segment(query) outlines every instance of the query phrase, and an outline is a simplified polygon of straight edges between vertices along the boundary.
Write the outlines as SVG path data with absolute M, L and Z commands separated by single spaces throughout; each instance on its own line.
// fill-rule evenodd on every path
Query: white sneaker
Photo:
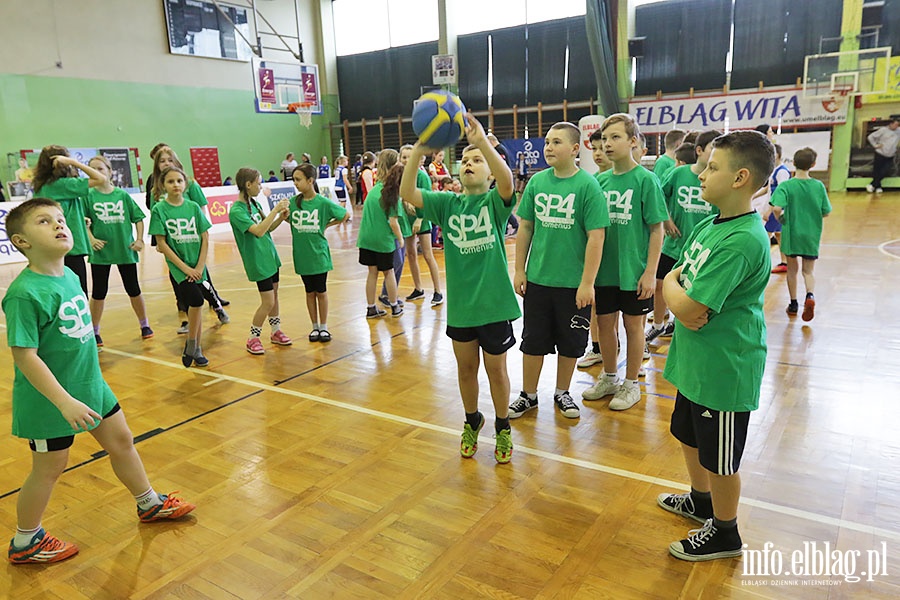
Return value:
M 598 400 L 606 396 L 617 393 L 621 386 L 618 378 L 608 378 L 605 374 L 600 376 L 596 384 L 588 388 L 581 393 L 584 400 Z
M 651 354 L 649 349 L 649 345 L 645 342 L 645 347 L 643 353 L 643 357 L 642 355 L 643 360 L 648 360 L 651 358 Z
M 866 191 L 869 193 L 873 193 L 875 190 L 874 186 L 872 184 L 868 184 L 866 187 Z
M 610 410 L 626 410 L 632 407 L 640 401 L 641 393 L 640 389 L 638 385 L 623 385 L 619 387 L 609 405 Z
M 602 353 L 595 353 L 591 350 L 588 350 L 586 354 L 577 362 L 577 368 L 587 368 L 592 366 L 603 362 Z
M 883 193 L 883 189 L 879 187 L 875 189 L 875 193 L 879 194 Z

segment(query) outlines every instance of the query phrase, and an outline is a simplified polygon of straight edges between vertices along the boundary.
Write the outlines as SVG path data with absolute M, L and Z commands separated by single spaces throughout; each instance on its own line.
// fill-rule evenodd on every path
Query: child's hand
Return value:
M 272 190 L 268 187 L 263 186 L 265 187 L 262 187 L 262 191 L 263 195 L 267 198 L 271 196 L 272 192 Z
M 486 134 L 482 125 L 470 112 L 467 112 L 465 116 L 467 122 L 466 133 L 468 144 L 479 146 L 483 142 L 488 144 Z
M 667 219 L 664 223 L 665 234 L 673 238 L 680 238 L 682 234 L 677 226 L 672 219 Z
M 284 199 L 276 203 L 275 210 L 284 213 L 286 216 L 289 212 L 290 208 L 290 202 L 288 199 Z
M 54 168 L 58 166 L 73 166 L 78 164 L 76 160 L 68 156 L 61 155 L 57 155 L 52 157 L 52 163 Z
M 102 249 L 106 244 L 107 242 L 104 240 L 93 238 L 91 244 L 91 245 L 93 249 L 98 251 Z
M 144 247 L 144 244 L 142 240 L 136 240 L 130 244 L 129 247 L 131 249 L 138 252 L 142 251 Z
M 198 270 L 195 268 L 189 268 L 185 273 L 188 280 L 192 282 L 199 282 L 202 278 L 202 271 Z
M 75 431 L 87 431 L 102 420 L 101 416 L 96 412 L 83 403 L 72 397 L 64 406 L 60 407 L 60 411 L 63 417 Z
M 707 324 L 708 320 L 708 310 L 694 319 L 690 321 L 679 320 L 685 327 L 693 331 L 697 331 Z
M 580 284 L 576 293 L 576 305 L 577 309 L 581 309 L 587 306 L 593 305 L 594 301 L 594 289 L 593 285 Z
M 639 300 L 645 300 L 650 298 L 653 296 L 655 289 L 655 274 L 645 271 L 640 278 L 637 284 L 637 294 Z
M 520 274 L 521 273 L 516 272 L 514 276 L 513 283 L 515 292 L 519 295 L 523 297 L 525 296 L 527 285 L 527 278 L 524 272 Z

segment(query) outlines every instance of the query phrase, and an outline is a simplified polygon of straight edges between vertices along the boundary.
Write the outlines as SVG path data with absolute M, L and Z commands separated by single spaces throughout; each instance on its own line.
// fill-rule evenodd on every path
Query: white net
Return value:
M 312 121 L 312 111 L 313 105 L 310 103 L 301 103 L 296 110 L 296 114 L 298 115 L 301 126 L 306 128 L 310 128 Z

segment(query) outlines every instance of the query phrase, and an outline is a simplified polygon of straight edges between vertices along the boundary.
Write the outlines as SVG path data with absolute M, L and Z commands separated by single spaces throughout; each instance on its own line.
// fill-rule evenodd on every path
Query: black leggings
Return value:
M 203 306 L 205 294 L 205 282 L 199 284 L 188 280 L 184 280 L 176 286 L 176 294 L 179 304 L 179 311 L 182 304 L 186 307 L 198 308 Z M 187 312 L 186 308 L 183 312 Z
M 109 276 L 112 265 L 104 264 L 91 264 L 92 284 L 92 298 L 96 300 L 104 300 L 108 293 Z M 138 279 L 136 263 L 116 265 L 126 292 L 129 297 L 133 298 L 141 295 L 141 291 Z
M 66 255 L 64 258 L 64 262 L 65 266 L 71 269 L 79 278 L 80 284 L 83 291 L 86 296 L 88 295 L 87 272 L 87 268 L 85 262 L 85 255 Z
M 222 310 L 222 305 L 212 285 L 207 271 L 207 280 L 197 284 L 203 298 L 209 303 L 210 307 L 216 310 Z M 189 303 L 185 301 L 183 295 L 180 291 L 180 286 L 184 284 L 177 283 L 170 272 L 169 279 L 176 297 L 177 307 L 179 312 L 187 312 Z M 194 306 L 192 303 L 190 306 Z

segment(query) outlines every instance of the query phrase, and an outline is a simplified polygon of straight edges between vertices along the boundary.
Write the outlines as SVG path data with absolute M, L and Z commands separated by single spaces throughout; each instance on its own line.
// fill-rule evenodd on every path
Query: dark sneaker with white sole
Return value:
M 715 526 L 712 518 L 706 520 L 702 528 L 690 531 L 686 539 L 670 543 L 669 552 L 677 558 L 692 562 L 697 562 L 738 557 L 742 556 L 742 541 L 736 527 L 728 529 L 720 529 Z

